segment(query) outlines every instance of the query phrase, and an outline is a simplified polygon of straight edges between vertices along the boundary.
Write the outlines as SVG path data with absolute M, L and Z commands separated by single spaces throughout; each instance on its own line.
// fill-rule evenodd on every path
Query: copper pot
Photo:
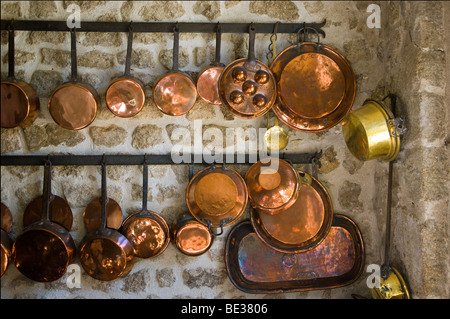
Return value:
M 153 91 L 153 98 L 157 108 L 167 115 L 176 116 L 186 114 L 195 104 L 197 96 L 197 90 L 194 82 L 189 75 L 179 71 L 178 66 L 179 42 L 179 35 L 178 26 L 174 26 L 174 33 L 173 58 L 173 66 L 171 72 L 165 75 L 158 80 Z
M 50 203 L 53 197 L 51 193 L 51 161 L 46 161 L 44 168 L 44 200 L 42 202 L 42 211 L 41 220 L 24 228 L 23 232 L 15 239 L 12 249 L 12 257 L 17 268 L 22 274 L 32 280 L 40 282 L 49 282 L 54 281 L 62 277 L 65 273 L 69 264 L 73 262 L 76 252 L 75 244 L 68 230 L 61 226 L 50 221 L 49 216 L 49 211 Z
M 202 254 L 209 250 L 213 242 L 214 238 L 209 231 L 208 227 L 194 219 L 194 217 L 189 213 L 182 213 L 173 222 L 170 228 L 170 237 L 175 246 L 183 253 L 190 256 L 197 256 Z
M 220 76 L 226 66 L 220 62 L 221 38 L 222 33 L 220 24 L 218 23 L 216 35 L 216 44 L 215 61 L 211 65 L 204 68 L 199 72 L 197 79 L 197 90 L 198 94 L 204 101 L 208 103 L 217 105 L 222 103 L 219 93 L 218 84 Z
M 269 158 L 263 161 L 258 161 L 249 168 L 246 174 L 245 179 L 248 189 L 250 205 L 261 212 L 273 215 L 280 213 L 294 204 L 298 195 L 298 189 L 300 185 L 299 178 L 297 172 L 292 165 L 284 160 L 277 158 Z
M 69 130 L 79 130 L 85 128 L 93 122 L 97 114 L 99 105 L 99 96 L 95 89 L 89 84 L 78 81 L 76 50 L 76 34 L 75 29 L 71 29 L 71 62 L 72 66 L 71 75 L 71 80 L 63 84 L 54 91 L 51 96 L 48 105 L 50 114 L 55 122 L 62 127 Z
M 306 27 L 299 30 L 304 32 L 305 36 L 304 40 L 287 48 L 278 54 L 271 65 L 272 70 L 277 82 L 277 101 L 272 109 L 282 122 L 293 129 L 305 132 L 318 132 L 327 130 L 336 125 L 344 118 L 351 108 L 355 97 L 356 83 L 354 72 L 348 61 L 336 50 L 317 41 L 312 43 L 308 37 L 308 32 L 312 30 L 317 33 L 319 40 L 319 33 L 314 28 Z
M 92 277 L 98 280 L 105 281 L 110 281 L 118 278 L 122 278 L 129 274 L 133 267 L 134 263 L 134 254 L 132 245 L 121 233 L 114 229 L 107 227 L 106 207 L 109 200 L 107 196 L 106 177 L 106 166 L 103 160 L 102 167 L 102 185 L 101 208 L 101 224 L 98 229 L 88 232 L 83 239 L 80 245 L 80 258 L 83 269 Z
M 210 232 L 214 236 L 220 236 L 223 232 L 223 227 L 233 223 L 242 215 L 246 208 L 248 200 L 248 194 L 247 187 L 243 178 L 235 171 L 227 167 L 223 164 L 219 166 L 213 163 L 211 166 L 203 169 L 193 176 L 188 185 L 186 191 L 186 201 L 188 209 L 195 219 L 207 226 Z M 219 232 L 215 232 L 216 228 L 220 228 Z
M 145 101 L 144 84 L 136 78 L 131 76 L 131 60 L 132 50 L 133 30 L 131 25 L 130 25 L 125 65 L 125 75 L 116 79 L 109 85 L 106 91 L 106 103 L 111 112 L 116 116 L 126 118 L 131 117 L 140 112 L 144 105 Z
M 156 213 L 147 209 L 148 179 L 148 169 L 146 161 L 144 159 L 143 172 L 143 188 L 142 209 L 131 214 L 124 220 L 120 230 L 125 237 L 131 242 L 136 256 L 140 258 L 148 258 L 155 257 L 163 253 L 169 245 L 170 241 L 169 227 L 163 217 Z
M 8 78 L 4 81 L 1 82 L 1 128 L 13 128 L 18 126 L 25 128 L 31 125 L 35 120 L 39 114 L 40 106 L 39 98 L 35 90 L 26 82 L 16 79 L 14 73 L 15 66 L 14 53 L 14 31 L 11 27 L 9 30 L 9 67 Z
M 11 260 L 12 239 L 9 236 L 10 230 L 11 232 L 13 218 L 10 210 L 5 204 L 1 203 L 1 277 L 5 272 Z
M 254 46 L 256 31 L 252 23 L 249 28 L 249 51 L 248 58 L 237 59 L 225 67 L 219 79 L 219 92 L 222 102 L 230 111 L 234 115 L 240 118 L 249 119 L 256 118 L 263 115 L 268 112 L 276 100 L 276 81 L 269 67 L 255 58 Z

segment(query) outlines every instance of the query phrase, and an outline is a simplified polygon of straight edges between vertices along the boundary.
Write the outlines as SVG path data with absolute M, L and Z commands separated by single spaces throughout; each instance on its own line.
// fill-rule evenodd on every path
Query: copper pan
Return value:
M 39 98 L 35 90 L 26 82 L 16 79 L 14 73 L 15 66 L 14 53 L 14 31 L 11 26 L 8 31 L 9 35 L 9 67 L 8 78 L 4 81 L 1 82 L 1 128 L 13 128 L 18 126 L 25 128 L 29 126 L 34 122 L 38 115 L 40 110 L 40 103 Z
M 1 276 L 3 276 L 11 260 L 12 241 L 8 233 L 11 231 L 13 218 L 10 210 L 5 204 L 1 203 Z
M 219 92 L 222 102 L 230 111 L 234 115 L 240 118 L 249 119 L 260 117 L 269 111 L 276 99 L 276 84 L 275 79 L 269 67 L 259 60 L 255 58 L 254 46 L 256 31 L 252 23 L 249 27 L 249 51 L 248 58 L 244 58 L 238 59 L 227 65 L 223 71 L 219 79 Z
M 217 165 L 213 164 L 203 169 L 193 176 L 186 189 L 186 201 L 188 209 L 195 219 L 207 226 L 210 232 L 214 236 L 220 236 L 223 232 L 223 227 L 233 223 L 242 215 L 246 208 L 248 200 L 248 194 L 247 187 L 243 178 L 235 171 L 225 166 L 225 164 Z M 216 228 L 220 228 L 219 232 L 215 232 Z
M 75 29 L 71 29 L 71 62 L 72 66 L 71 73 L 71 80 L 63 84 L 54 91 L 51 96 L 48 105 L 49 111 L 54 121 L 60 126 L 69 130 L 79 130 L 85 128 L 93 122 L 97 115 L 99 104 L 99 96 L 95 89 L 88 83 L 83 83 L 78 80 L 76 50 L 76 34 Z
M 195 83 L 190 76 L 178 70 L 179 38 L 178 26 L 174 26 L 174 33 L 173 56 L 173 66 L 171 72 L 170 72 L 159 79 L 154 87 L 153 94 L 154 101 L 158 109 L 167 115 L 173 116 L 177 116 L 185 114 L 194 106 L 197 96 L 197 91 Z
M 355 98 L 356 84 L 354 72 L 348 61 L 338 51 L 322 43 L 309 41 L 308 32 L 312 30 L 317 33 L 319 40 L 319 33 L 313 28 L 306 27 L 299 30 L 305 33 L 304 40 L 287 48 L 278 54 L 271 65 L 272 70 L 277 82 L 277 101 L 272 109 L 282 122 L 293 129 L 305 132 L 318 132 L 327 130 L 341 122 L 351 108 Z
M 271 215 L 260 212 L 256 209 L 250 210 L 251 221 L 256 233 L 261 240 L 272 249 L 286 253 L 296 253 L 309 250 L 321 243 L 327 235 L 331 227 L 333 216 L 333 209 L 331 199 L 328 193 L 324 187 L 318 180 L 306 173 L 299 171 L 302 184 L 300 188 L 298 196 L 293 205 L 276 215 Z
M 106 91 L 106 103 L 111 112 L 116 116 L 126 118 L 131 117 L 140 112 L 144 105 L 145 101 L 144 84 L 136 78 L 131 76 L 131 59 L 132 51 L 133 29 L 131 23 L 130 25 L 128 39 L 127 51 L 125 65 L 125 75 L 112 81 Z
M 148 179 L 148 169 L 146 161 L 144 159 L 143 170 L 143 188 L 142 209 L 131 214 L 124 220 L 120 230 L 125 237 L 132 243 L 135 255 L 140 258 L 148 258 L 155 257 L 163 253 L 169 245 L 170 241 L 169 227 L 163 217 L 156 213 L 147 209 Z
M 220 62 L 221 38 L 221 27 L 219 22 L 217 26 L 216 39 L 216 44 L 215 61 L 211 65 L 204 68 L 199 72 L 197 79 L 197 90 L 198 94 L 204 101 L 208 103 L 217 105 L 222 103 L 219 95 L 218 84 L 220 76 L 226 66 Z
M 98 229 L 88 232 L 83 239 L 80 245 L 80 258 L 83 269 L 92 277 L 98 280 L 105 281 L 110 281 L 118 278 L 122 278 L 129 274 L 133 267 L 134 263 L 134 256 L 132 244 L 117 230 L 107 227 L 107 203 L 109 200 L 107 196 L 106 177 L 106 165 L 103 160 L 102 167 L 102 185 L 101 208 L 101 224 Z
M 245 176 L 245 180 L 248 188 L 249 200 L 252 207 L 256 208 L 259 212 L 274 215 L 282 212 L 286 209 L 293 205 L 297 198 L 298 194 L 298 189 L 300 185 L 297 172 L 292 165 L 284 160 L 277 158 L 269 158 L 262 161 L 258 161 L 249 168 Z
M 24 228 L 23 232 L 15 239 L 12 249 L 12 257 L 17 268 L 22 274 L 32 280 L 40 282 L 49 282 L 54 281 L 62 277 L 65 273 L 69 264 L 73 262 L 76 252 L 75 244 L 68 230 L 61 226 L 51 221 L 49 217 L 50 209 L 50 203 L 53 198 L 51 191 L 51 161 L 46 161 L 44 168 L 44 200 L 42 202 L 42 211 L 41 220 Z

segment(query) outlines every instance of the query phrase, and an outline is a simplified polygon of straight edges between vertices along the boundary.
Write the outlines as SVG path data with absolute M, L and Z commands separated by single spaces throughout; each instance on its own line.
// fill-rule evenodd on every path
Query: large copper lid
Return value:
M 257 234 L 263 241 L 273 249 L 288 253 L 297 252 L 308 250 L 316 246 L 324 239 L 328 232 L 332 223 L 333 213 L 332 203 L 328 193 L 321 183 L 312 176 L 308 176 L 308 180 L 309 184 L 303 182 L 299 190 L 298 196 L 293 205 L 286 209 L 282 213 L 275 215 L 266 214 L 260 212 L 256 209 L 251 209 L 251 220 Z M 305 172 L 299 172 L 300 176 L 306 176 Z
M 276 158 L 269 158 L 262 161 L 258 161 L 250 167 L 245 176 L 245 180 L 248 188 L 250 204 L 261 211 L 270 214 L 276 214 L 281 212 L 292 205 L 298 193 L 299 179 L 297 172 L 292 165 L 284 160 Z
M 49 215 L 50 221 L 58 224 L 66 229 L 70 232 L 73 222 L 73 214 L 71 209 L 67 201 L 60 197 L 52 194 L 52 200 L 49 205 L 50 205 L 49 210 L 50 210 Z M 26 227 L 40 220 L 42 213 L 42 206 L 43 196 L 38 196 L 28 204 L 24 212 L 23 219 L 23 226 Z
M 211 66 L 200 72 L 197 81 L 197 90 L 198 94 L 204 101 L 208 103 L 217 105 L 222 103 L 219 93 L 218 89 L 218 85 L 219 79 L 225 67 L 223 66 Z
M 106 103 L 111 112 L 117 116 L 126 118 L 131 117 L 140 112 L 144 105 L 145 101 L 145 96 L 144 91 L 140 82 L 134 79 L 126 77 L 117 79 L 111 83 L 106 92 Z
M 91 201 L 86 207 L 83 213 L 83 219 L 85 227 L 88 232 L 95 231 L 101 227 L 102 215 L 102 203 L 100 197 Z M 122 221 L 122 210 L 118 203 L 113 198 L 108 198 L 106 205 L 106 227 L 112 229 L 119 229 L 121 225 Z
M 13 128 L 19 126 L 20 124 L 28 115 L 30 107 L 28 98 L 26 94 L 17 84 L 10 82 L 1 82 L 1 128 Z

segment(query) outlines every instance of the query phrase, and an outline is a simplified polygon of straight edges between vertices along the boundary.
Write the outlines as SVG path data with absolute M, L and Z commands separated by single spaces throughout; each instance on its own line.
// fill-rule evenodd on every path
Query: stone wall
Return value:
M 2 19 L 18 19 L 67 20 L 66 7 L 73 2 L 81 6 L 81 21 L 137 21 L 224 22 L 319 22 L 326 19 L 324 43 L 340 51 L 350 62 L 356 75 L 357 89 L 354 108 L 360 107 L 365 99 L 371 97 L 381 98 L 389 91 L 400 91 L 402 103 L 419 108 L 408 114 L 409 140 L 422 140 L 433 134 L 434 130 L 415 129 L 411 121 L 432 104 L 445 107 L 440 94 L 415 94 L 417 87 L 407 84 L 420 82 L 421 72 L 410 78 L 411 71 L 400 57 L 411 52 L 390 39 L 400 38 L 414 47 L 409 35 L 413 30 L 418 38 L 413 41 L 435 40 L 433 36 L 428 37 L 420 24 L 413 28 L 403 16 L 422 11 L 411 4 L 402 5 L 396 2 L 377 2 L 381 7 L 383 24 L 381 29 L 369 29 L 366 24 L 368 2 L 348 1 L 167 1 L 39 1 L 1 1 Z M 16 32 L 16 75 L 33 85 L 39 93 L 42 107 L 39 117 L 31 127 L 24 129 L 1 129 L 1 154 L 93 154 L 114 153 L 137 154 L 167 154 L 180 141 L 172 138 L 173 129 L 184 127 L 193 132 L 194 120 L 202 120 L 203 129 L 214 128 L 225 132 L 225 128 L 265 127 L 265 118 L 246 120 L 236 118 L 223 106 L 208 105 L 199 98 L 191 111 L 182 117 L 169 117 L 158 111 L 151 98 L 152 88 L 158 77 L 168 72 L 171 66 L 172 34 L 134 34 L 132 73 L 146 83 L 147 102 L 140 114 L 128 119 L 116 119 L 107 108 L 102 97 L 101 109 L 95 121 L 87 128 L 75 132 L 62 129 L 52 121 L 46 106 L 53 89 L 70 77 L 70 36 L 60 32 Z M 81 289 L 69 289 L 66 285 L 67 274 L 57 282 L 41 284 L 30 281 L 10 265 L 1 282 L 2 298 L 349 298 L 352 293 L 368 295 L 365 272 L 354 284 L 342 288 L 272 295 L 246 294 L 235 288 L 228 278 L 224 262 L 224 244 L 230 225 L 208 252 L 200 257 L 189 257 L 182 254 L 172 245 L 161 255 L 153 259 L 137 261 L 131 273 L 124 279 L 106 283 L 94 280 L 82 271 Z M 366 253 L 366 264 L 381 264 L 383 260 L 385 219 L 387 163 L 378 161 L 360 162 L 349 153 L 343 140 L 341 125 L 322 133 L 304 133 L 288 129 L 290 141 L 286 151 L 294 153 L 324 151 L 318 177 L 330 193 L 336 213 L 347 215 L 355 221 L 363 234 Z M 431 247 L 419 261 L 410 256 L 411 247 L 427 247 L 431 239 L 427 229 L 437 225 L 444 242 L 448 242 L 448 233 L 444 235 L 449 220 L 433 206 L 437 218 L 424 222 L 424 210 L 430 202 L 445 206 L 449 199 L 441 185 L 435 190 L 424 176 L 436 176 L 436 170 L 444 173 L 447 166 L 437 158 L 443 155 L 437 151 L 445 133 L 440 132 L 433 141 L 432 161 L 423 148 L 419 150 L 410 144 L 401 152 L 399 161 L 409 159 L 403 166 L 409 174 L 397 173 L 395 186 L 402 190 L 395 198 L 397 211 L 407 217 L 395 215 L 394 260 L 411 281 L 413 296 L 428 296 L 431 291 L 420 288 L 435 267 L 443 266 L 437 262 L 440 254 L 445 254 L 440 243 Z M 93 85 L 103 97 L 110 80 L 123 73 L 127 34 L 79 33 L 77 38 L 78 70 L 81 79 Z M 100 195 L 100 169 L 96 167 L 54 167 L 53 193 L 66 199 L 73 210 L 74 224 L 71 233 L 77 244 L 85 234 L 82 218 L 82 211 L 92 199 Z M 177 214 L 186 211 L 184 192 L 188 182 L 187 166 L 149 166 L 149 208 L 160 213 L 170 224 Z M 14 214 L 13 238 L 22 231 L 21 218 L 26 205 L 42 191 L 42 167 L 1 167 L 1 199 Z M 108 167 L 108 192 L 122 207 L 125 216 L 141 207 L 142 180 L 141 167 Z M 215 34 L 180 34 L 180 69 L 195 74 L 213 59 Z M 247 57 L 248 36 L 244 34 L 223 34 L 222 61 L 227 64 L 239 57 Z M 425 72 L 423 61 L 434 67 L 440 51 L 423 52 L 414 48 L 414 52 L 429 53 L 426 57 L 415 54 L 409 61 L 416 63 L 415 70 Z M 256 57 L 265 62 L 271 34 L 258 34 L 256 38 Z M 2 32 L 1 61 L 2 79 L 7 73 L 7 34 Z M 279 34 L 276 45 L 278 52 L 296 41 L 296 35 Z M 245 174 L 248 165 L 233 165 L 241 174 Z M 424 258 L 430 256 L 435 256 L 428 270 Z M 408 230 L 410 226 L 422 233 L 417 238 Z M 418 189 L 409 183 L 410 175 L 417 179 Z M 440 289 L 431 296 L 442 297 L 447 291 Z M 439 70 L 439 59 L 437 70 L 427 72 L 431 77 Z M 443 117 L 435 116 L 433 120 L 446 122 Z M 410 201 L 411 195 L 419 196 L 419 200 Z M 309 172 L 310 166 L 297 166 Z M 391 20 L 397 22 L 398 28 L 391 26 Z M 247 210 L 240 220 L 249 218 Z

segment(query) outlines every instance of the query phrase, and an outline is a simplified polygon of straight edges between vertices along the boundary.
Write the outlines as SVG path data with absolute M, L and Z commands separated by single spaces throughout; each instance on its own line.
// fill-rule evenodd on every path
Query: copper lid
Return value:
M 70 232 L 73 222 L 73 214 L 71 209 L 67 201 L 62 198 L 58 196 L 53 195 L 53 199 L 50 203 L 49 211 L 50 217 L 49 215 L 50 221 L 58 224 L 63 227 Z M 32 224 L 41 220 L 42 212 L 42 196 L 39 196 L 30 202 L 27 206 L 24 212 L 23 219 L 23 226 L 26 227 Z
M 28 98 L 24 91 L 17 85 L 13 83 L 7 82 L 1 82 L 1 128 L 11 128 L 16 127 L 27 117 L 29 110 L 29 103 Z
M 13 220 L 12 214 L 8 207 L 5 204 L 1 203 L 1 229 L 8 233 L 11 231 Z
M 145 96 L 144 91 L 140 83 L 130 78 L 120 78 L 111 83 L 106 92 L 106 103 L 109 109 L 117 116 L 126 118 L 131 117 L 135 115 L 140 112 L 145 102 Z
M 85 227 L 88 232 L 95 231 L 101 227 L 101 219 L 102 209 L 101 198 L 96 198 L 89 203 L 86 207 L 83 213 L 83 218 Z M 119 205 L 114 199 L 108 198 L 106 206 L 106 227 L 113 229 L 119 229 L 121 225 L 122 219 L 122 211 Z
M 197 90 L 198 94 L 202 99 L 208 103 L 217 105 L 222 103 L 219 93 L 218 85 L 219 79 L 221 74 L 224 69 L 224 66 L 210 66 L 201 72 L 198 77 L 197 82 Z
M 297 172 L 289 163 L 281 159 L 275 158 L 270 158 L 263 162 L 259 161 L 252 165 L 246 173 L 245 180 L 248 188 L 250 204 L 254 207 L 269 214 L 276 214 L 292 205 L 298 193 L 299 179 Z

